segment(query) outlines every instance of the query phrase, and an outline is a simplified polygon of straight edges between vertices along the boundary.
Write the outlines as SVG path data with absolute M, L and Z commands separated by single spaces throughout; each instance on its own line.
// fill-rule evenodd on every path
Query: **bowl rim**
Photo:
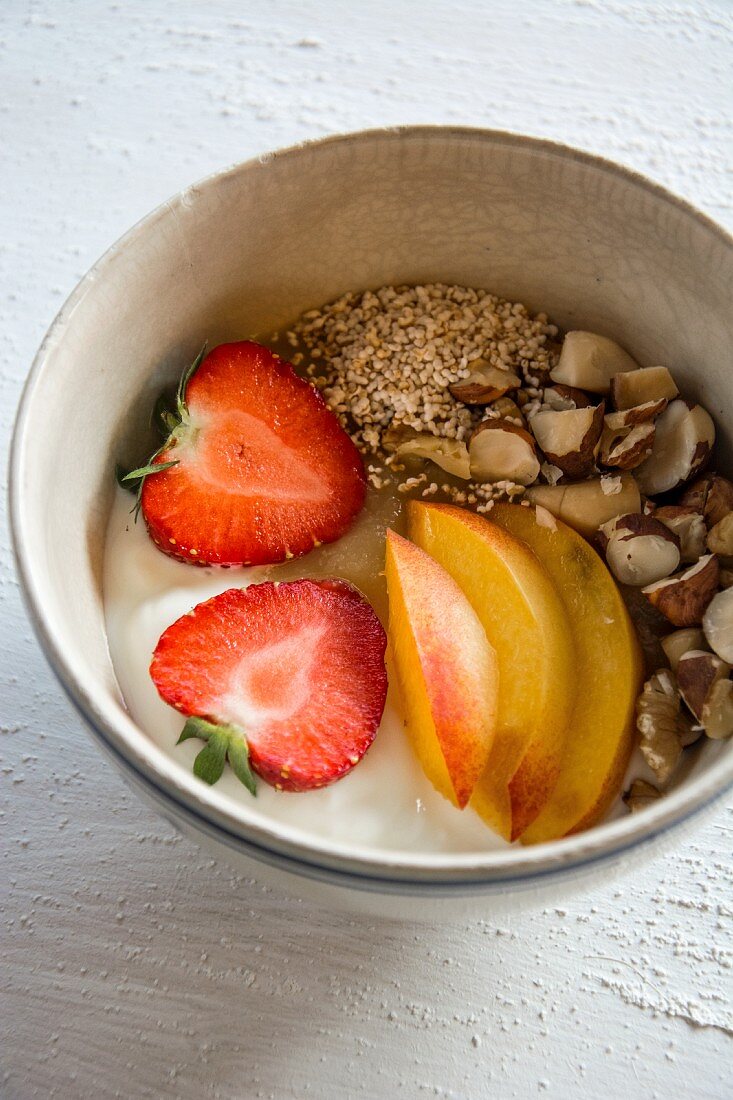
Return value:
M 684 782 L 642 813 L 609 822 L 564 839 L 531 846 L 465 853 L 415 853 L 338 844 L 330 839 L 314 837 L 274 820 L 267 825 L 246 820 L 245 808 L 204 785 L 157 747 L 106 690 L 88 680 L 76 656 L 68 656 L 51 623 L 44 618 L 43 580 L 26 546 L 26 504 L 20 491 L 32 452 L 29 427 L 34 399 L 49 368 L 49 358 L 78 304 L 118 256 L 143 232 L 206 189 L 220 186 L 234 177 L 301 154 L 370 141 L 448 140 L 466 138 L 497 145 L 514 146 L 574 161 L 615 176 L 681 211 L 733 252 L 733 238 L 724 228 L 686 201 L 641 174 L 598 155 L 554 141 L 506 131 L 463 126 L 411 125 L 369 129 L 303 141 L 271 153 L 264 153 L 208 175 L 169 198 L 140 219 L 102 254 L 71 292 L 51 324 L 37 352 L 21 394 L 11 442 L 9 477 L 9 521 L 16 566 L 26 606 L 39 642 L 61 686 L 95 733 L 123 768 L 130 769 L 163 799 L 175 805 L 199 825 L 263 858 L 284 860 L 300 873 L 317 873 L 357 881 L 417 887 L 489 886 L 534 879 L 620 856 L 630 849 L 648 843 L 715 803 L 733 784 L 733 754 L 716 762 L 701 775 Z

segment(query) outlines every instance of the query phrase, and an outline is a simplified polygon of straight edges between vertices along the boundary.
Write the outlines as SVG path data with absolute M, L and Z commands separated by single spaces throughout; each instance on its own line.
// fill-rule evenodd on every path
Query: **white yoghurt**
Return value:
M 169 757 L 189 770 L 202 743 L 192 740 L 175 746 L 185 718 L 161 700 L 147 671 L 159 637 L 170 624 L 200 602 L 227 589 L 276 578 L 339 576 L 353 582 L 366 594 L 382 619 L 386 623 L 386 587 L 382 577 L 385 527 L 399 527 L 400 502 L 392 493 L 369 493 L 367 505 L 351 531 L 341 540 L 284 565 L 258 568 L 228 569 L 194 567 L 171 559 L 158 550 L 148 536 L 143 521 L 133 522 L 130 494 L 118 489 L 108 527 L 104 569 L 104 598 L 109 648 L 118 683 L 132 718 Z M 259 817 L 296 827 L 313 837 L 390 851 L 403 850 L 428 853 L 477 852 L 508 847 L 504 841 L 487 828 L 470 808 L 460 812 L 436 792 L 425 777 L 406 738 L 392 688 L 375 742 L 360 763 L 343 779 L 322 790 L 301 793 L 279 792 L 261 781 L 254 799 L 227 768 L 217 787 L 227 797 L 244 804 Z

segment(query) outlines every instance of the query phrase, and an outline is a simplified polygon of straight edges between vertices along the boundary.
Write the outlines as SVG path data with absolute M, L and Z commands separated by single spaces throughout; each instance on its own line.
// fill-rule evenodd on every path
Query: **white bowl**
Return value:
M 674 841 L 733 783 L 733 745 L 707 743 L 677 788 L 646 811 L 552 844 L 467 855 L 386 854 L 308 838 L 297 829 L 257 821 L 246 805 L 234 806 L 159 750 L 131 719 L 121 698 L 107 652 L 101 582 L 103 542 L 113 492 L 112 461 L 145 433 L 144 412 L 156 392 L 203 344 L 275 330 L 305 310 L 351 290 L 388 284 L 439 281 L 485 288 L 545 311 L 564 328 L 588 328 L 616 337 L 644 364 L 666 363 L 685 393 L 702 401 L 718 420 L 723 465 L 733 462 L 730 433 L 733 242 L 720 228 L 686 204 L 633 173 L 563 146 L 504 133 L 443 127 L 365 132 L 303 145 L 251 161 L 192 186 L 145 218 L 108 251 L 76 288 L 49 330 L 33 366 L 18 415 L 12 451 L 11 514 L 19 574 L 35 628 L 54 671 L 106 750 L 139 792 L 184 830 L 231 860 L 259 863 L 258 871 L 302 894 L 309 883 L 321 899 L 409 918 L 436 913 L 491 912 L 557 897 Z

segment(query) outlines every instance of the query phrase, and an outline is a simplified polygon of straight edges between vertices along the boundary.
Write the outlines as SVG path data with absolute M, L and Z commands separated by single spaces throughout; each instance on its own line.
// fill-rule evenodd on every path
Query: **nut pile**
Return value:
M 494 499 L 524 497 L 553 511 L 587 517 L 585 535 L 619 513 L 640 510 L 639 489 L 647 495 L 665 492 L 703 467 L 712 447 L 715 426 L 705 410 L 682 400 L 668 370 L 660 365 L 642 369 L 616 342 L 597 334 L 579 331 L 567 333 L 560 349 L 557 328 L 542 314 L 532 317 L 523 305 L 468 288 L 434 284 L 415 287 L 391 287 L 345 296 L 326 307 L 306 313 L 287 335 L 296 365 L 302 364 L 365 455 L 369 455 L 368 474 L 373 487 L 381 488 L 387 468 L 406 475 L 399 484 L 400 491 L 420 491 L 423 496 L 440 493 L 485 512 Z M 441 468 L 451 480 L 431 480 L 424 463 Z
M 651 500 L 646 503 L 647 515 L 621 516 L 599 533 L 612 571 L 626 582 L 638 587 L 666 624 L 678 628 L 661 637 L 661 648 L 669 667 L 656 670 L 647 682 L 636 706 L 641 752 L 662 788 L 668 784 L 682 758 L 682 750 L 704 735 L 715 740 L 729 738 L 733 732 L 733 483 L 715 473 L 707 473 L 685 488 L 676 504 L 655 505 Z M 632 809 L 646 803 L 651 796 L 647 789 L 636 803 L 633 786 L 627 801 Z

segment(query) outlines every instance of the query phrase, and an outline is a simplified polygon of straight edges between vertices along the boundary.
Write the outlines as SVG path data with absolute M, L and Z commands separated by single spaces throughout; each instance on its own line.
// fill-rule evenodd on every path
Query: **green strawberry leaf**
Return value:
M 206 744 L 194 760 L 193 771 L 196 776 L 208 784 L 213 785 L 220 779 L 224 769 L 229 738 L 228 734 L 222 730 L 216 730 L 210 734 Z
M 192 364 L 184 371 L 179 382 L 176 399 L 176 404 L 179 422 L 187 416 L 188 412 L 185 398 L 188 384 L 203 360 L 207 347 L 207 342 L 205 342 Z
M 180 744 L 185 741 L 192 738 L 198 738 L 202 740 L 207 741 L 211 733 L 216 731 L 221 728 L 212 723 L 207 722 L 205 719 L 193 716 L 188 718 L 176 744 Z
M 233 772 L 254 797 L 257 785 L 249 764 L 249 752 L 245 737 L 239 728 L 229 725 L 218 725 L 196 716 L 188 718 L 180 735 L 177 744 L 192 738 L 197 738 L 208 742 L 195 759 L 193 769 L 195 775 L 210 784 L 216 783 L 223 773 L 225 761 L 228 760 Z
M 249 751 L 247 743 L 244 737 L 233 734 L 230 738 L 227 753 L 227 759 L 234 773 L 240 781 L 249 791 L 252 795 L 256 797 L 257 784 L 249 763 Z
M 152 462 L 149 464 L 131 471 L 125 475 L 122 479 L 124 483 L 138 480 L 142 480 L 146 477 L 153 474 L 159 473 L 176 465 L 179 464 L 179 460 L 174 460 L 164 463 L 156 463 Z

